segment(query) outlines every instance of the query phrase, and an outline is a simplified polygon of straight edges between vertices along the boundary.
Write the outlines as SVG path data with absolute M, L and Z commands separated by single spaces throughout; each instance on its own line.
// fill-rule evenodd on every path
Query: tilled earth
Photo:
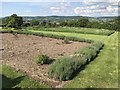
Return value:
M 44 54 L 50 57 L 50 59 L 54 59 L 54 60 L 59 57 L 64 56 L 69 56 L 73 54 L 77 49 L 82 48 L 90 44 L 87 43 L 75 42 L 70 41 L 72 42 L 69 44 L 65 44 L 63 40 L 49 38 L 36 36 L 30 35 L 24 35 L 20 34 L 16 35 L 10 34 L 1 34 L 2 38 L 1 43 L 2 41 L 2 46 L 0 48 L 0 54 L 2 51 L 2 63 L 12 67 L 16 69 L 17 71 L 21 71 L 26 73 L 28 75 L 36 80 L 46 84 L 52 87 L 61 87 L 68 81 L 60 81 L 49 78 L 47 72 L 50 64 L 40 65 L 36 64 L 35 60 L 38 55 L 40 54 Z

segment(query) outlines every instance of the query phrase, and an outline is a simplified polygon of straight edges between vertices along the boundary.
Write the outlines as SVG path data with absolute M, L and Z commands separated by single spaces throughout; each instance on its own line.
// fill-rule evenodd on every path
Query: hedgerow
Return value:
M 83 42 L 91 43 L 95 42 L 92 40 L 81 38 L 68 36 L 61 35 L 57 35 L 48 33 L 37 32 L 27 31 L 22 30 L 24 31 L 18 30 L 0 30 L 0 33 L 13 33 L 20 34 L 33 35 L 44 37 L 55 38 L 56 39 L 60 39 L 64 40 L 66 37 L 67 40 L 76 41 Z
M 75 73 L 79 73 L 77 72 L 79 71 L 81 67 L 90 62 L 95 58 L 100 50 L 103 46 L 103 44 L 99 42 L 95 42 L 97 43 L 94 43 L 91 45 L 81 49 L 76 52 L 75 53 L 73 56 L 68 58 L 64 57 L 57 60 L 50 66 L 48 73 L 50 77 L 57 79 L 64 80 L 68 80 L 72 78 L 73 78 Z
M 75 30 L 67 28 L 56 28 L 58 29 L 52 28 L 39 28 L 35 27 L 37 28 L 33 27 L 35 28 L 31 27 L 28 27 L 29 30 L 33 30 L 46 31 L 50 31 L 54 32 L 52 31 L 57 32 L 66 32 L 71 33 L 69 32 L 75 33 L 88 34 L 100 35 L 104 35 L 108 36 L 114 33 L 114 31 L 106 30 L 99 29 L 98 31 L 96 30 L 92 31 L 92 30 L 89 29 L 91 28 L 88 28 L 84 30 L 85 29 L 81 30 L 77 28 L 77 30 Z
M 80 68 L 80 62 L 73 60 L 72 59 L 72 58 L 67 57 L 64 57 L 60 58 L 57 60 L 51 65 L 48 73 L 50 77 L 57 79 L 64 80 L 69 80 L 75 71 Z

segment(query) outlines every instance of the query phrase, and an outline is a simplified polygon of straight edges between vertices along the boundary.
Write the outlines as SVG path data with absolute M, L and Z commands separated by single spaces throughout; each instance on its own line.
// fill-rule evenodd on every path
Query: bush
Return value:
M 94 43 L 91 45 L 81 49 L 76 52 L 75 53 L 73 56 L 68 58 L 64 57 L 57 60 L 51 65 L 49 70 L 48 73 L 50 77 L 57 79 L 64 80 L 68 80 L 72 78 L 73 78 L 74 75 L 79 71 L 80 71 L 80 68 L 85 65 L 92 61 L 97 55 L 100 50 L 103 46 L 103 44 L 99 42 L 95 42 L 97 43 Z
M 73 74 L 76 70 L 77 69 L 81 66 L 80 65 L 77 61 L 73 60 L 72 59 L 67 57 L 62 57 L 64 58 L 61 58 L 57 60 L 55 61 L 57 62 L 53 62 L 55 63 L 51 65 L 48 72 L 49 76 L 56 79 L 63 80 L 67 80 L 71 79 Z
M 40 65 L 47 63 L 48 59 L 49 59 L 48 56 L 44 55 L 38 55 L 36 60 L 37 64 L 42 64 Z

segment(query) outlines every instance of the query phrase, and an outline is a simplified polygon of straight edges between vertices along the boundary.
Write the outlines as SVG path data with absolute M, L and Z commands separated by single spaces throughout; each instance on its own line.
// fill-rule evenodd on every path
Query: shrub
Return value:
M 65 57 L 63 57 L 61 58 L 57 60 L 55 60 L 57 61 L 53 63 L 50 67 L 48 73 L 50 77 L 61 80 L 67 80 L 71 79 L 73 74 L 76 70 L 77 69 L 80 67 L 79 63 L 77 61 L 70 59 L 72 58 Z
M 80 68 L 85 65 L 92 61 L 97 55 L 100 50 L 103 46 L 103 44 L 99 42 L 95 42 L 97 43 L 94 43 L 91 45 L 81 49 L 76 52 L 75 53 L 73 56 L 68 58 L 64 57 L 57 60 L 51 65 L 49 70 L 48 73 L 50 77 L 62 80 L 68 80 L 72 78 L 79 70 L 80 72 Z
M 40 65 L 47 63 L 48 59 L 49 59 L 48 56 L 44 55 L 38 55 L 36 60 L 37 64 L 42 64 Z

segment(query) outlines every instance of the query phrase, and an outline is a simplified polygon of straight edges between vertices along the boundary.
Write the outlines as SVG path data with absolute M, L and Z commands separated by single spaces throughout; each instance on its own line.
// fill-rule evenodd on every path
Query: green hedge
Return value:
M 99 31 L 93 30 L 89 29 L 91 28 L 86 28 L 82 30 L 77 28 L 77 30 L 74 30 L 74 27 L 73 29 L 71 28 L 39 28 L 35 27 L 37 28 L 33 27 L 27 27 L 28 30 L 32 30 L 45 31 L 58 32 L 66 32 L 71 33 L 69 32 L 74 33 L 88 34 L 100 35 L 104 35 L 108 36 L 114 33 L 114 31 L 106 30 L 103 31 L 102 29 L 97 30 Z
M 90 62 L 96 57 L 100 50 L 103 46 L 103 44 L 99 42 L 95 42 L 97 43 L 94 43 L 91 45 L 81 49 L 76 52 L 75 53 L 72 57 L 64 57 L 57 60 L 50 66 L 48 73 L 50 77 L 61 80 L 68 80 L 74 77 L 74 76 L 81 68 L 81 67 Z
M 83 42 L 91 43 L 95 42 L 92 40 L 81 38 L 68 36 L 61 35 L 57 35 L 48 33 L 37 32 L 27 31 L 22 30 L 24 31 L 20 30 L 0 30 L 0 33 L 13 33 L 20 34 L 33 35 L 44 37 L 55 38 L 56 39 L 60 39 L 64 40 L 66 37 L 67 40 L 76 41 Z
M 50 67 L 48 73 L 50 77 L 61 80 L 69 80 L 75 71 L 80 68 L 80 62 L 73 60 L 71 60 L 73 59 L 68 57 L 64 57 L 62 58 L 61 58 L 55 61 Z

